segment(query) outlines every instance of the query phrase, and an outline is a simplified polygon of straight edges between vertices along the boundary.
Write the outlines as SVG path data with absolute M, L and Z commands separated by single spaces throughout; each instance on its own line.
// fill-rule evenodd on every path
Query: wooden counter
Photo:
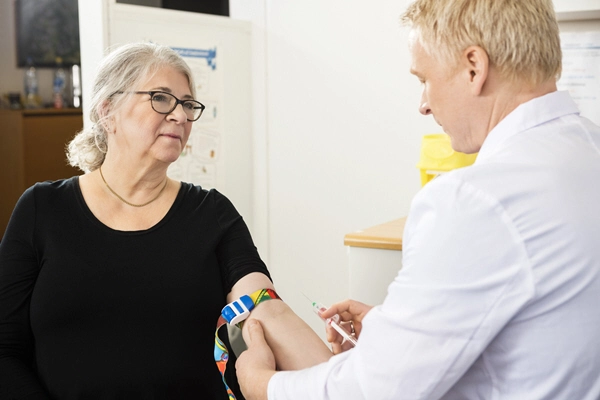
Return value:
M 348 250 L 349 282 L 349 297 L 367 304 L 375 305 L 383 302 L 389 285 L 396 277 L 402 266 L 402 251 L 403 235 L 406 217 L 344 235 L 344 243 Z
M 371 227 L 357 232 L 346 234 L 344 238 L 344 245 L 348 246 L 392 250 L 402 250 L 402 240 L 406 217 L 404 217 L 389 222 Z
M 3 234 L 15 204 L 25 189 L 37 182 L 48 180 L 56 180 L 82 174 L 79 170 L 68 165 L 65 152 L 66 145 L 83 126 L 82 109 L 68 108 L 60 109 L 4 110 L 0 110 L 0 180 L 2 184 L 0 188 L 0 239 Z

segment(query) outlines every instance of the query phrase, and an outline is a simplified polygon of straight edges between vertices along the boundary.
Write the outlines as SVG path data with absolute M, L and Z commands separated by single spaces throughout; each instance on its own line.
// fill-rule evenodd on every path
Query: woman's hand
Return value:
M 362 328 L 362 321 L 366 314 L 374 307 L 354 300 L 346 300 L 334 304 L 326 310 L 320 313 L 321 317 L 328 319 L 333 317 L 337 314 L 340 318 L 339 325 L 349 333 L 359 338 Z M 352 348 L 351 344 L 347 342 L 343 342 L 343 337 L 328 324 L 326 328 L 327 339 L 331 344 L 333 353 L 338 354 Z

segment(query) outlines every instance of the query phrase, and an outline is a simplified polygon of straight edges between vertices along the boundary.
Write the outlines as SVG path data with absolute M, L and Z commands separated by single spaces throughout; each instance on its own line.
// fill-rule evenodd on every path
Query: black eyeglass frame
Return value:
M 161 91 L 135 91 L 134 94 L 146 94 L 150 95 L 152 109 L 156 112 L 160 114 L 167 115 L 173 112 L 177 106 L 177 105 L 181 104 L 183 108 L 185 103 L 191 103 L 195 105 L 199 105 L 201 107 L 194 107 L 195 109 L 200 108 L 200 112 L 199 116 L 195 119 L 190 119 L 186 117 L 187 121 L 193 122 L 198 120 L 202 115 L 206 107 L 203 104 L 196 100 L 191 99 L 181 100 L 172 94 L 167 92 Z M 161 112 L 155 109 L 152 100 L 155 94 L 165 94 L 173 97 L 176 101 L 171 110 L 167 112 Z

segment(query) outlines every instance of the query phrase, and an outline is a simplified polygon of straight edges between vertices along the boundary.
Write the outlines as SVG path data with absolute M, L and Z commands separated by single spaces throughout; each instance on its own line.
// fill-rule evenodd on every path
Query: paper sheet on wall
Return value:
M 222 87 L 221 74 L 219 73 L 216 47 L 206 49 L 174 48 L 184 59 L 191 69 L 194 77 L 196 89 L 196 98 L 206 106 L 201 118 L 193 124 L 189 139 L 179 159 L 169 166 L 168 174 L 171 178 L 186 182 L 197 184 L 206 189 L 216 188 L 220 162 L 222 157 L 220 138 L 222 130 L 219 115 L 222 93 Z
M 591 120 L 598 125 L 600 125 L 600 32 L 566 32 L 561 34 L 561 46 L 563 54 L 563 69 L 561 77 L 557 84 L 559 90 L 568 90 L 575 101 L 578 105 L 582 115 Z

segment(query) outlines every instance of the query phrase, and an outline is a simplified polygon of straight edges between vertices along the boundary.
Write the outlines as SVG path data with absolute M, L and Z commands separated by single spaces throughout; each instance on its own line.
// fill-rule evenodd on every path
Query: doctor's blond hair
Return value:
M 463 50 L 472 45 L 480 46 L 487 52 L 491 65 L 495 66 L 502 76 L 512 81 L 524 82 L 535 85 L 560 77 L 562 55 L 560 46 L 559 29 L 552 0 L 415 0 L 401 17 L 402 22 L 411 26 L 417 32 L 421 45 L 431 55 L 442 59 L 454 65 Z
M 136 42 L 117 47 L 104 57 L 98 68 L 92 89 L 89 111 L 92 125 L 81 130 L 68 145 L 67 152 L 67 157 L 69 164 L 80 169 L 85 172 L 93 171 L 102 165 L 107 151 L 107 133 L 108 123 L 119 108 L 130 98 L 132 90 L 140 90 L 139 85 L 149 79 L 162 67 L 170 67 L 181 73 L 187 78 L 191 95 L 196 98 L 195 84 L 192 73 L 189 67 L 180 55 L 172 49 L 166 46 L 148 42 Z M 149 107 L 149 113 L 153 112 Z

